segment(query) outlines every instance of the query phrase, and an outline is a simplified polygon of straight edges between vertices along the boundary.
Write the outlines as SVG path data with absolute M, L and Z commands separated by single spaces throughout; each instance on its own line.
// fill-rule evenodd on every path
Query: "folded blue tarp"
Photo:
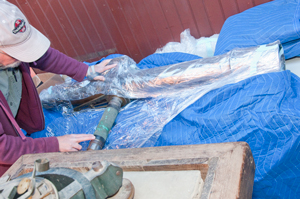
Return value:
M 300 160 L 299 155 L 300 131 L 300 78 L 288 71 L 264 74 L 252 77 L 235 84 L 227 85 L 208 93 L 184 110 L 165 126 L 162 132 L 149 138 L 142 147 L 159 146 L 201 144 L 242 141 L 246 142 L 250 145 L 256 165 L 255 180 L 253 194 L 253 198 L 297 198 L 300 193 L 299 187 L 300 179 Z M 104 110 L 97 110 L 75 113 L 70 116 L 60 114 L 62 113 L 45 110 L 46 130 L 35 133 L 31 137 L 60 136 L 64 132 L 72 132 L 78 134 L 83 132 L 92 134 L 102 115 Z M 180 53 L 162 54 L 148 56 L 137 65 L 141 68 L 150 68 L 200 58 L 192 55 Z M 131 148 L 124 138 L 123 144 L 116 146 L 110 145 L 113 141 L 122 137 L 121 130 L 114 127 L 109 134 L 106 145 L 109 149 L 116 148 Z M 140 109 L 133 110 L 129 109 L 122 110 L 116 119 L 116 124 L 126 120 L 128 114 Z M 87 148 L 86 141 L 82 148 Z
M 225 22 L 220 32 L 215 51 L 215 55 L 221 55 L 237 47 L 242 48 L 271 43 L 279 39 L 283 47 L 286 60 L 300 55 L 300 4 L 299 0 L 275 0 L 249 9 L 241 13 L 229 17 Z

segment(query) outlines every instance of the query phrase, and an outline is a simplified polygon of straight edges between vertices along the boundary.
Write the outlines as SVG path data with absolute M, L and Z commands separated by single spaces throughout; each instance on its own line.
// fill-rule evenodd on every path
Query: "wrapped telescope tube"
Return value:
M 118 66 L 103 74 L 105 77 L 105 82 L 99 81 L 90 81 L 86 80 L 82 82 L 74 82 L 58 85 L 42 92 L 40 96 L 42 101 L 50 106 L 59 103 L 59 101 L 66 101 L 83 99 L 101 93 L 107 95 L 115 95 L 126 98 L 133 99 L 163 96 L 174 96 L 191 89 L 196 89 L 204 85 L 208 85 L 223 79 L 232 74 L 235 74 L 234 80 L 230 80 L 231 84 L 254 75 L 281 70 L 284 66 L 284 61 L 282 48 L 279 42 L 275 42 L 271 44 L 248 48 L 239 49 L 235 49 L 223 55 L 207 58 L 184 62 L 177 64 L 148 69 L 138 69 L 132 59 L 126 56 L 114 59 L 113 61 L 118 63 Z
M 85 81 L 80 83 L 76 82 L 62 84 L 43 91 L 40 95 L 43 104 L 45 108 L 52 108 L 56 109 L 61 106 L 65 107 L 73 100 L 83 99 L 87 97 L 101 93 L 107 95 L 115 95 L 126 98 L 137 99 L 128 104 L 122 111 L 132 111 L 127 116 L 126 121 L 118 121 L 112 130 L 117 136 L 112 138 L 110 142 L 104 147 L 109 148 L 117 148 L 121 147 L 126 139 L 126 146 L 135 147 L 142 147 L 154 134 L 158 136 L 162 128 L 178 114 L 205 94 L 210 91 L 221 87 L 225 85 L 235 83 L 255 75 L 273 72 L 278 72 L 285 68 L 283 50 L 279 41 L 270 44 L 241 49 L 235 49 L 225 54 L 209 58 L 195 60 L 172 65 L 148 69 L 138 69 L 133 60 L 126 56 L 121 57 L 117 59 L 118 65 L 114 68 L 104 74 L 106 82 L 94 81 Z

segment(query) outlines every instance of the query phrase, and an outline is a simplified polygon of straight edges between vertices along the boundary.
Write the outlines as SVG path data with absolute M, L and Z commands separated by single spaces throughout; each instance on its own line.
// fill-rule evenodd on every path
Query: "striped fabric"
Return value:
M 225 22 L 220 32 L 215 51 L 215 55 L 223 54 L 235 48 L 241 48 L 266 44 L 279 40 L 283 46 L 286 60 L 300 55 L 300 4 L 299 0 L 276 0 L 249 9 L 241 13 L 229 17 Z
M 289 71 L 273 73 L 256 76 L 245 80 L 236 84 L 226 86 L 208 93 L 182 112 L 175 118 L 165 126 L 154 146 L 177 145 L 202 144 L 227 142 L 244 141 L 250 145 L 254 158 L 256 166 L 253 198 L 298 198 L 300 194 L 300 155 L 299 151 L 300 135 L 300 78 Z M 112 135 L 109 139 L 113 139 Z M 149 146 L 146 142 L 145 146 Z

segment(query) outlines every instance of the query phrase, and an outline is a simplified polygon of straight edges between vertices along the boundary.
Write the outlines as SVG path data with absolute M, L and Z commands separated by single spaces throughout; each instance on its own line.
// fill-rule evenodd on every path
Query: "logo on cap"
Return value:
M 26 30 L 25 21 L 22 19 L 17 19 L 15 22 L 14 26 L 16 27 L 12 30 L 12 33 L 17 34 L 19 32 L 25 32 Z

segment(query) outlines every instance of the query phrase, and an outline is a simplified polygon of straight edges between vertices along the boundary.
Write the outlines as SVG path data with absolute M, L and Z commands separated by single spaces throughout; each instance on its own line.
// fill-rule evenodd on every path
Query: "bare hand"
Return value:
M 78 151 L 82 149 L 82 147 L 79 143 L 84 141 L 93 140 L 95 139 L 95 136 L 91 134 L 69 134 L 71 135 L 66 135 L 57 137 L 59 144 L 59 151 L 61 152 Z
M 96 65 L 92 66 L 89 67 L 88 71 L 86 76 L 90 79 L 103 81 L 105 80 L 104 76 L 100 75 L 102 73 L 105 71 L 110 69 L 116 66 L 118 64 L 113 64 L 107 65 L 111 60 L 112 59 L 107 59 Z

